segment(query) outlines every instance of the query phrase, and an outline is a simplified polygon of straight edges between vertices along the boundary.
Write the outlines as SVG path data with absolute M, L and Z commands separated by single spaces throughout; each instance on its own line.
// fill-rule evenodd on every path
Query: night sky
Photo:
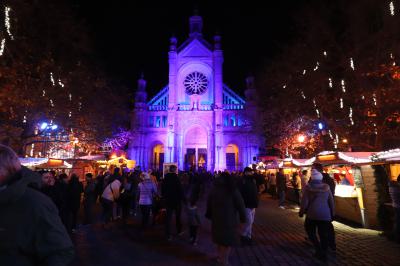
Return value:
M 295 34 L 295 26 L 292 19 L 294 13 L 304 4 L 305 0 L 286 0 L 258 2 L 246 1 L 239 3 L 235 1 L 139 1 L 115 0 L 106 2 L 98 1 L 86 1 L 70 0 L 80 15 L 88 24 L 99 61 L 105 64 L 108 73 L 133 90 L 136 88 L 136 81 L 142 70 L 148 83 L 148 92 L 152 96 L 168 83 L 168 58 L 169 38 L 173 35 L 178 38 L 178 44 L 183 42 L 188 36 L 188 20 L 196 6 L 199 14 L 203 17 L 203 35 L 208 41 L 212 42 L 212 37 L 217 31 L 221 35 L 225 59 L 224 64 L 224 82 L 236 91 L 242 94 L 244 86 L 244 80 L 248 73 L 257 73 L 268 65 L 271 61 L 291 39 Z

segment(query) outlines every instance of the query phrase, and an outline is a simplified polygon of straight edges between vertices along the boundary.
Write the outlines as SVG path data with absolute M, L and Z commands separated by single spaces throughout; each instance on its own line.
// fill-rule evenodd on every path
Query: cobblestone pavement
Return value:
M 72 266 L 100 265 L 172 265 L 176 266 L 185 265 L 215 265 L 215 248 L 210 239 L 210 224 L 205 218 L 199 233 L 199 246 L 192 246 L 188 244 L 187 235 L 176 237 L 170 242 L 166 241 L 163 234 L 163 226 L 159 225 L 144 231 L 140 230 L 136 219 L 132 219 L 127 227 L 116 227 L 111 230 L 104 230 L 100 225 L 82 226 L 73 237 L 77 251 L 77 257 Z M 257 210 L 253 234 L 255 242 L 253 246 L 237 247 L 233 250 L 230 261 L 232 265 L 323 265 L 312 258 L 313 249 L 310 243 L 306 241 L 303 226 L 303 219 L 299 218 L 295 209 L 289 205 L 286 210 L 278 208 L 277 202 L 268 196 L 263 196 L 260 206 Z M 380 236 L 378 231 L 356 228 L 334 222 L 337 240 L 337 249 L 336 254 L 330 252 L 328 265 L 400 265 L 400 245 L 393 243 Z

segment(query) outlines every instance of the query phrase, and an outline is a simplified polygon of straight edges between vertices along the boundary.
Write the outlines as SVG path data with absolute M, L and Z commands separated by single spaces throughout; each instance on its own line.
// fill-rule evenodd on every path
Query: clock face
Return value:
M 206 92 L 208 85 L 208 81 L 205 75 L 199 72 L 192 72 L 186 76 L 183 83 L 185 87 L 185 90 L 188 95 L 198 94 L 199 95 L 203 94 Z

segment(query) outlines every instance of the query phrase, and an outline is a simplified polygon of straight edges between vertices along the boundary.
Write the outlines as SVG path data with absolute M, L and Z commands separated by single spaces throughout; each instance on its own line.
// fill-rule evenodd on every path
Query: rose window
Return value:
M 203 94 L 207 90 L 208 82 L 208 81 L 205 75 L 199 72 L 193 72 L 186 76 L 186 77 L 183 83 L 184 83 L 186 93 L 190 95 L 195 94 L 199 94 L 197 95 Z

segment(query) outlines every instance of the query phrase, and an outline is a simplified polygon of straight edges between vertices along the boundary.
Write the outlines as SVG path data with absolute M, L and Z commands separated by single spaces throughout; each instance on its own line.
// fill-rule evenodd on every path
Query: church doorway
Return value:
M 164 156 L 164 145 L 160 144 L 158 144 L 154 146 L 152 154 L 152 169 L 161 171 L 163 170 Z
M 197 126 L 188 130 L 185 135 L 184 145 L 185 161 L 185 170 L 190 171 L 190 170 L 194 171 L 203 170 L 201 169 L 207 170 L 207 143 L 208 139 L 207 136 L 207 132 L 203 127 Z
M 226 167 L 228 171 L 235 171 L 239 170 L 239 150 L 237 145 L 233 144 L 228 144 L 226 148 Z

